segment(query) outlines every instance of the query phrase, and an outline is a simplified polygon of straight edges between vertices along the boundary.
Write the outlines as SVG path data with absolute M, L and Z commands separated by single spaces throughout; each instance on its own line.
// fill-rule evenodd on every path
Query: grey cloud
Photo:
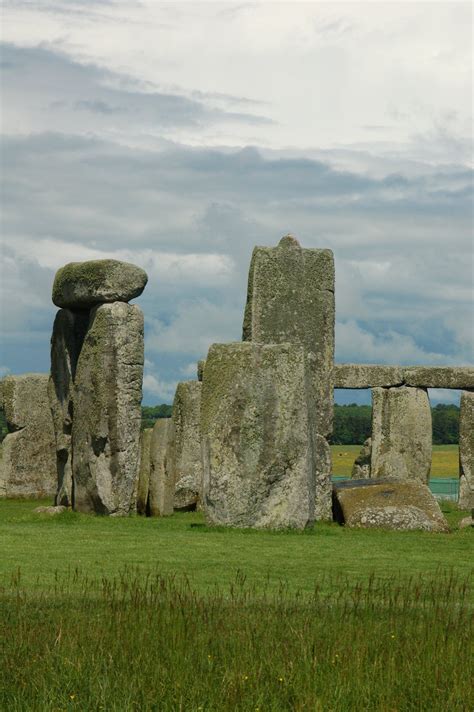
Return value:
M 4 104 L 3 121 L 7 133 L 16 132 L 19 117 L 23 126 L 27 119 L 30 123 L 30 131 L 54 130 L 69 133 L 92 133 L 105 136 L 121 130 L 125 133 L 132 131 L 155 130 L 159 128 L 193 127 L 197 129 L 225 122 L 255 125 L 271 123 L 270 119 L 256 114 L 225 110 L 217 107 L 205 97 L 191 98 L 182 94 L 155 90 L 129 77 L 120 75 L 92 64 L 79 64 L 63 53 L 44 47 L 23 48 L 5 43 L 1 44 L 2 60 L 9 68 L 5 74 L 2 89 L 2 99 Z M 88 109 L 92 115 L 89 123 L 85 123 L 85 114 L 77 115 L 77 108 Z M 110 126 L 110 114 L 114 114 L 114 123 Z
M 336 295 L 339 337 L 338 358 L 356 360 L 361 354 L 385 361 L 394 352 L 407 362 L 421 361 L 462 363 L 470 359 L 471 342 L 465 328 L 470 316 L 471 199 L 472 174 L 463 167 L 428 167 L 419 175 L 390 175 L 378 178 L 333 169 L 328 161 L 262 155 L 255 147 L 239 151 L 196 149 L 175 145 L 160 151 L 131 149 L 94 138 L 53 133 L 3 139 L 4 209 L 3 232 L 17 270 L 2 303 L 34 284 L 30 310 L 21 310 L 10 324 L 7 359 L 0 365 L 14 369 L 20 364 L 25 371 L 25 359 L 14 360 L 14 348 L 24 348 L 14 334 L 32 323 L 47 325 L 52 319 L 50 288 L 54 270 L 40 265 L 40 248 L 45 240 L 57 241 L 65 255 L 78 247 L 100 250 L 112 256 L 126 249 L 133 255 L 172 253 L 181 254 L 189 267 L 176 273 L 175 279 L 152 278 L 140 300 L 147 321 L 147 355 L 165 384 L 180 380 L 180 369 L 204 354 L 210 342 L 239 338 L 246 290 L 247 269 L 254 244 L 275 244 L 283 233 L 294 232 L 306 247 L 331 247 L 336 255 Z M 189 256 L 207 254 L 228 259 L 233 266 L 217 279 L 194 279 Z M 46 325 L 28 355 L 41 348 L 42 360 L 47 361 L 49 332 Z

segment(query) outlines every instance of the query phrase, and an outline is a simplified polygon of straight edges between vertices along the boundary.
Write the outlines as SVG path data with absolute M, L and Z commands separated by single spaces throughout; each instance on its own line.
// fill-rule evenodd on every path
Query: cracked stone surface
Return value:
M 176 510 L 186 511 L 199 507 L 202 485 L 202 468 L 200 422 L 200 413 L 202 384 L 199 380 L 178 383 L 174 399 L 168 444 L 167 467 L 174 484 L 174 506 Z
M 458 507 L 465 509 L 474 509 L 474 392 L 463 391 L 461 395 L 460 408 L 459 439 L 459 467 L 460 471 L 459 494 Z
M 214 524 L 240 527 L 303 528 L 314 522 L 316 475 L 314 437 L 309 419 L 304 346 L 296 344 L 263 345 L 248 342 L 212 346 L 209 351 L 203 384 L 201 411 L 201 429 L 203 460 L 203 506 L 208 521 Z M 327 467 L 328 452 L 322 448 L 319 453 L 322 470 Z
M 381 528 L 397 530 L 421 530 L 431 532 L 448 532 L 449 528 L 437 502 L 426 485 L 419 482 L 397 482 L 390 480 L 380 481 L 354 480 L 333 484 L 333 491 L 335 520 L 349 527 L 362 528 Z
M 7 376 L 2 381 L 2 405 L 5 415 L 9 432 L 2 443 L 2 457 L 0 463 L 0 496 L 12 498 L 28 498 L 53 497 L 56 490 L 56 454 L 54 430 L 48 395 L 49 374 L 26 374 L 18 376 Z
M 144 355 L 143 330 L 143 315 L 138 306 L 119 302 L 97 306 L 91 311 L 88 329 L 77 364 L 74 392 L 74 413 L 72 431 L 74 496 L 74 509 L 85 512 L 93 512 L 119 516 L 135 511 L 140 448 L 141 404 Z
M 373 388 L 372 393 L 372 433 L 371 478 L 388 478 L 400 480 L 417 480 L 424 483 L 428 483 L 432 458 L 432 422 L 428 391 L 418 388 L 403 386 L 391 388 Z

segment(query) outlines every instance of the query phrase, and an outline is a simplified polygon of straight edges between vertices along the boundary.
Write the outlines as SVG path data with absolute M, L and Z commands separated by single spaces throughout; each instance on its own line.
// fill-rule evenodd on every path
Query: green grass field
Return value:
M 38 501 L 0 501 L 0 626 L 4 639 L 0 676 L 0 709 L 18 712 L 26 710 L 102 710 L 122 712 L 130 710 L 228 712 L 345 711 L 471 710 L 469 667 L 474 597 L 472 587 L 473 531 L 456 529 L 462 514 L 453 504 L 441 504 L 453 530 L 450 534 L 349 530 L 334 524 L 320 524 L 305 532 L 246 531 L 206 527 L 201 513 L 177 514 L 167 519 L 111 518 L 68 512 L 53 518 L 32 512 Z
M 431 472 L 431 477 L 452 478 L 459 478 L 459 450 L 458 445 L 434 445 Z M 336 445 L 331 446 L 333 465 L 333 474 L 337 476 L 350 476 L 353 464 L 361 449 L 361 445 Z

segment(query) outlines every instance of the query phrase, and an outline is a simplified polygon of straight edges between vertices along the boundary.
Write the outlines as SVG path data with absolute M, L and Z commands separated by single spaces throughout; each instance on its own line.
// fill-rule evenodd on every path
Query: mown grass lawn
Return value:
M 451 504 L 442 504 L 453 531 L 448 534 L 351 530 L 332 524 L 320 524 L 305 532 L 270 532 L 207 528 L 200 513 L 177 514 L 167 519 L 111 518 L 68 512 L 53 518 L 33 512 L 39 501 L 1 501 L 0 506 L 0 629 L 4 640 L 0 670 L 0 709 L 15 712 L 30 710 L 72 711 L 237 712 L 401 712 L 415 710 L 463 712 L 474 708 L 469 672 L 473 631 L 473 530 L 456 528 L 463 514 Z
M 433 451 L 431 477 L 450 478 L 455 478 L 459 477 L 459 450 L 458 445 L 433 445 Z M 331 445 L 333 468 L 333 474 L 337 476 L 345 476 L 350 477 L 353 464 L 361 449 L 361 445 Z

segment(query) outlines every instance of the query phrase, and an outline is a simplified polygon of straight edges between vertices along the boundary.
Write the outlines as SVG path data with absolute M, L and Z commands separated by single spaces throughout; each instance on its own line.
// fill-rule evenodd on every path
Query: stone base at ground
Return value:
M 0 496 L 12 498 L 30 498 L 53 497 L 57 487 L 56 464 L 56 452 L 54 430 L 48 394 L 48 384 L 49 378 L 47 374 L 26 374 L 19 376 L 6 376 L 2 382 L 2 404 L 9 431 L 2 444 L 2 457 L 0 463 Z
M 396 530 L 421 530 L 431 532 L 447 532 L 449 528 L 437 502 L 426 485 L 416 482 L 408 482 L 353 480 L 333 484 L 334 520 L 349 527 L 368 528 L 382 528 Z
M 424 483 L 428 483 L 432 457 L 432 425 L 430 405 L 427 390 L 403 386 L 392 388 L 373 388 L 372 393 L 372 433 L 371 478 L 389 478 L 399 480 L 416 480 Z
M 239 527 L 304 528 L 314 521 L 315 470 L 307 405 L 307 382 L 305 376 L 305 355 L 303 346 L 289 344 L 265 345 L 250 343 L 212 345 L 207 358 L 202 392 L 201 423 L 203 454 L 203 505 L 208 521 L 214 524 Z
M 460 410 L 459 433 L 459 467 L 460 471 L 459 494 L 458 506 L 463 509 L 474 509 L 474 392 L 463 391 L 461 395 Z

